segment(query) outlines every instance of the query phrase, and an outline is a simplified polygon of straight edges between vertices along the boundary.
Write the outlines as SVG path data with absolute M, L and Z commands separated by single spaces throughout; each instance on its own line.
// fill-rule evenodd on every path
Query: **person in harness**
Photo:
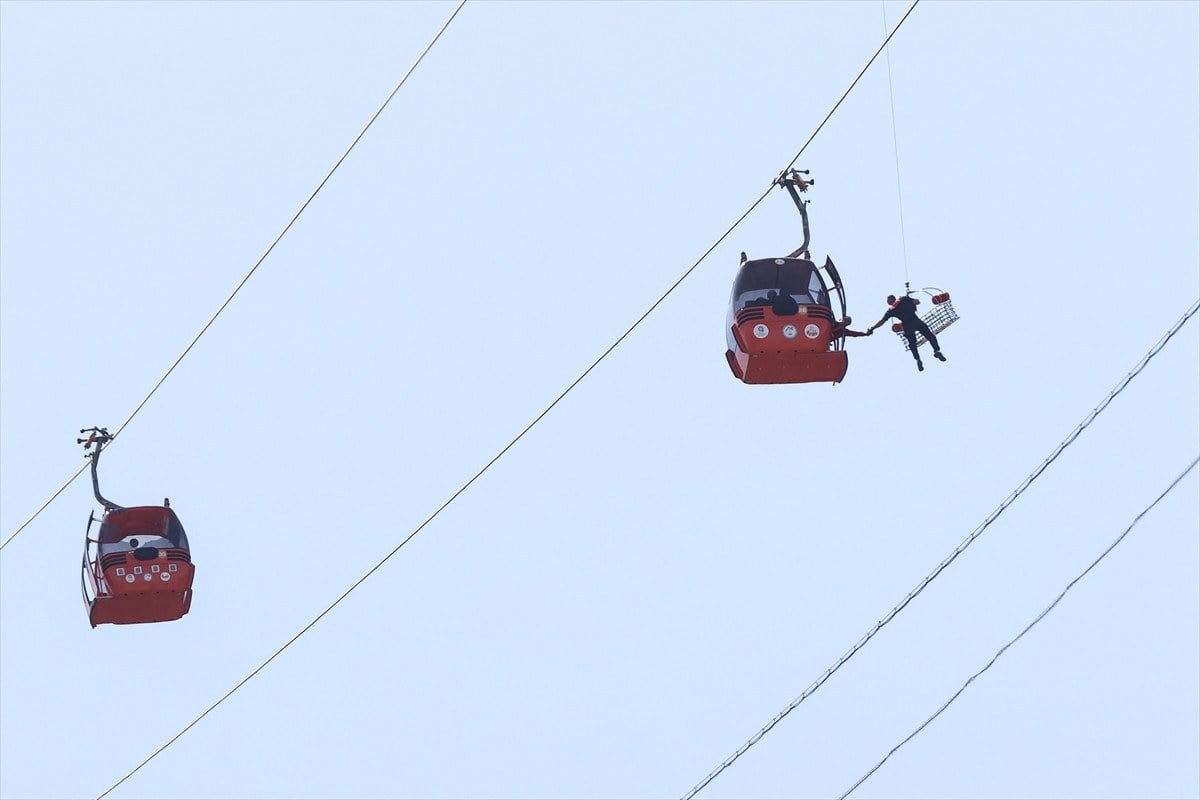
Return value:
M 878 322 L 867 329 L 868 335 L 882 325 L 890 318 L 896 319 L 902 325 L 902 332 L 908 342 L 910 351 L 916 361 L 918 370 L 923 372 L 924 368 L 918 349 L 917 333 L 921 333 L 934 349 L 934 357 L 943 362 L 947 360 L 941 351 L 937 338 L 917 313 L 916 307 L 919 302 L 907 294 L 898 300 L 895 295 L 889 295 L 887 299 L 889 309 Z

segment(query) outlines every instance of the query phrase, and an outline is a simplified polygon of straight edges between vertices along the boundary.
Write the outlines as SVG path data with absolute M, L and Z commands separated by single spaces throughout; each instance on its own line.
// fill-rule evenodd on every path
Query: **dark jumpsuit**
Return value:
M 920 362 L 916 335 L 919 331 L 931 345 L 936 353 L 941 351 L 936 337 L 925 322 L 918 315 L 916 309 L 916 302 L 910 297 L 904 296 L 884 315 L 884 319 L 893 318 L 899 321 L 902 326 L 902 331 L 909 344 L 909 348 L 914 358 Z

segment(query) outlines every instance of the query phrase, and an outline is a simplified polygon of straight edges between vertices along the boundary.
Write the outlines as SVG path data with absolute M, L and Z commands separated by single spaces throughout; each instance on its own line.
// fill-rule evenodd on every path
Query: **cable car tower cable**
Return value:
M 778 183 L 794 166 L 814 139 L 837 110 L 914 10 L 919 4 L 921 0 L 915 0 L 858 74 L 787 165 L 780 172 L 778 177 L 692 265 L 650 307 L 644 314 L 640 317 L 581 375 L 547 408 L 547 412 L 604 359 L 666 299 L 741 223 L 770 193 Z M 254 272 L 270 250 L 268 249 L 217 312 L 196 337 L 188 347 L 135 410 L 118 429 L 114 437 L 124 429 L 201 336 Z M 32 515 L 15 530 L 0 546 L 0 550 L 10 542 L 59 496 L 87 467 L 86 462 Z M 385 102 L 384 107 L 399 89 L 464 5 L 467 0 L 462 0 L 450 17 Z M 333 173 L 332 169 L 314 193 L 304 205 L 308 204 Z M 349 148 L 333 168 L 337 168 L 349 153 Z M 367 128 L 382 111 L 382 106 L 368 124 Z M 350 148 L 366 133 L 365 127 Z M 271 249 L 279 242 L 277 238 Z M 295 221 L 294 217 L 288 228 Z
M 124 421 L 110 437 L 115 438 L 125 429 L 183 360 L 250 279 L 315 198 L 389 104 L 465 5 L 468 0 L 461 0 L 452 13 L 345 151 L 229 295 L 176 359 Z M 87 461 L 0 545 L 0 551 L 6 546 L 44 511 L 87 467 Z
M 685 795 L 682 800 L 690 800 L 737 760 L 818 689 L 893 619 L 976 540 L 1094 421 L 1200 309 L 1199 298 L 1158 342 L 1117 385 L 1083 420 L 1019 486 L 927 576 L 828 669 L 769 722 Z
M 889 751 L 880 761 L 839 796 L 839 800 L 844 800 L 886 763 L 889 758 L 920 733 L 949 707 L 977 678 L 990 669 L 1005 652 L 1023 637 L 1056 607 L 1069 591 L 1105 558 L 1159 502 L 1165 498 L 1200 462 L 1200 457 L 1196 457 L 1191 463 L 1160 495 L 1138 514 L 1126 529 L 1085 569 L 1067 585 L 1059 595 L 1031 622 L 1015 637 L 998 650 L 995 654 L 983 667 L 968 678 L 965 683 L 930 716 L 906 737 Z

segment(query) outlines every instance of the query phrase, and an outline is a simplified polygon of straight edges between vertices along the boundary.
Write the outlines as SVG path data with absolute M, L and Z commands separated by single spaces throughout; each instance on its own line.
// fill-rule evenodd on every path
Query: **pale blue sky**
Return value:
M 902 239 L 886 63 L 877 62 L 808 149 L 813 256 L 838 263 L 856 321 L 872 323 L 905 279 L 950 290 L 963 319 L 942 337 L 950 361 L 919 372 L 890 332 L 852 341 L 843 385 L 743 386 L 723 358 L 725 306 L 740 251 L 763 258 L 798 246 L 799 220 L 785 193 L 774 191 L 659 308 L 493 468 L 307 635 L 110 796 L 117 798 L 642 798 L 682 796 L 815 680 L 988 516 L 1200 297 L 1200 3 L 922 3 L 890 49 L 904 224 Z M 770 184 L 845 90 L 908 3 L 470 3 L 297 224 L 103 459 L 104 493 L 122 505 L 171 499 L 190 535 L 197 572 L 193 612 L 174 624 L 89 629 L 78 593 L 78 564 L 92 489 L 81 478 L 0 553 L 0 794 L 5 798 L 96 797 L 228 691 L 397 545 L 530 422 L 673 283 Z M 76 430 L 124 420 L 286 224 L 455 7 L 442 3 L 5 3 L 0 8 L 0 536 L 7 537 L 83 463 Z M 899 798 L 1186 798 L 1200 796 L 1200 493 L 1193 473 L 1041 624 L 853 796 Z M 702 793 L 700 797 L 836 797 L 1047 605 L 1200 451 L 1200 326 L 1194 318 L 1081 438 L 957 561 L 843 669 Z

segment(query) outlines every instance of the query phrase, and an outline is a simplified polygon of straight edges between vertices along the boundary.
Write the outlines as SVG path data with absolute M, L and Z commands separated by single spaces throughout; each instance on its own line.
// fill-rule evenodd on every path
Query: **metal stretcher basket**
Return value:
M 959 316 L 953 306 L 949 293 L 933 287 L 920 290 L 931 296 L 933 308 L 921 318 L 935 336 L 958 320 Z M 897 322 L 893 324 L 892 329 L 901 340 L 906 351 L 910 349 L 907 337 L 903 334 L 903 327 L 901 323 Z M 926 337 L 917 331 L 916 340 L 918 348 L 927 343 Z

